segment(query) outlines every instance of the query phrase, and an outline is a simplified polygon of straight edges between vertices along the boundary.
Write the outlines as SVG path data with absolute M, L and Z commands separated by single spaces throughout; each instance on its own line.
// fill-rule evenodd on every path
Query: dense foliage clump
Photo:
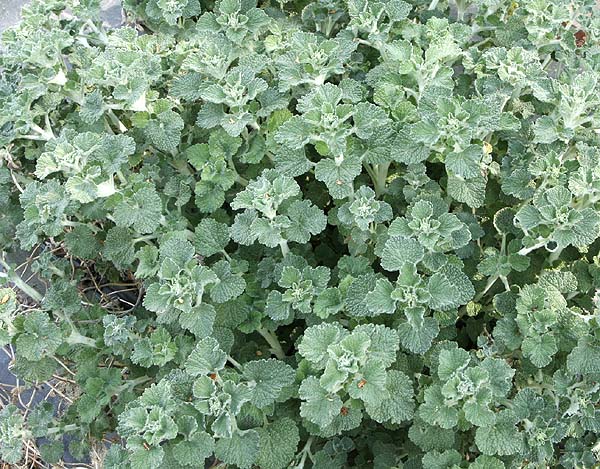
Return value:
M 25 444 L 37 441 L 46 464 L 61 459 L 64 433 L 71 436 L 70 452 L 84 459 L 91 449 L 104 454 L 103 468 L 139 469 L 219 467 L 242 468 L 469 468 L 474 469 L 595 467 L 600 447 L 600 301 L 600 240 L 600 15 L 595 0 L 441 0 L 306 0 L 257 3 L 253 0 L 125 0 L 126 22 L 119 29 L 104 26 L 98 0 L 37 0 L 24 9 L 22 24 L 3 33 L 0 60 L 0 242 L 6 283 L 0 291 L 0 343 L 17 351 L 12 370 L 23 383 L 58 380 L 70 387 L 71 405 L 59 414 L 47 402 L 25 412 L 13 403 L 0 410 L 0 460 L 18 464 Z M 5 256 L 16 249 L 32 252 L 29 265 L 47 289 L 31 287 Z M 102 438 L 117 434 L 109 450 Z

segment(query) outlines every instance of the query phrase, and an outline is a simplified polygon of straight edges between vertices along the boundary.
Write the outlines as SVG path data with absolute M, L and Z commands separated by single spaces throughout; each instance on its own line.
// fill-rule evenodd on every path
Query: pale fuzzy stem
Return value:
M 47 141 L 55 138 L 54 134 L 53 134 L 52 130 L 47 130 L 42 128 L 36 124 L 31 122 L 30 127 L 31 129 L 42 137 L 42 139 Z
M 523 248 L 517 252 L 521 255 L 526 255 L 535 250 L 546 245 L 546 241 L 542 241 L 544 242 L 540 242 L 530 247 L 526 248 Z
M 286 257 L 289 252 L 290 252 L 289 247 L 287 243 L 287 240 L 282 240 L 279 244 L 281 251 L 283 256 Z
M 279 341 L 275 336 L 275 335 L 266 329 L 260 327 L 257 331 L 265 340 L 271 348 L 271 352 L 279 359 L 283 360 L 286 356 L 283 350 Z
M 122 393 L 131 389 L 138 385 L 145 383 L 153 379 L 147 376 L 143 376 L 126 382 L 121 385 L 114 391 L 114 395 L 118 396 Z
M 0 266 L 2 266 L 6 272 L 8 281 L 32 299 L 38 303 L 42 303 L 43 295 L 34 288 L 26 283 L 11 267 L 10 265 L 0 258 Z
M 243 368 L 241 364 L 232 357 L 228 355 L 227 359 L 235 368 L 241 371 L 243 370 Z
M 111 108 L 107 112 L 109 117 L 113 123 L 118 129 L 120 133 L 124 133 L 128 131 L 128 129 L 123 123 L 116 115 Z
M 304 447 L 300 453 L 298 454 L 302 457 L 301 458 L 298 464 L 294 469 L 303 469 L 306 462 L 307 457 L 310 457 L 312 461 L 312 457 L 311 452 L 310 450 L 315 437 L 311 436 L 307 441 Z
M 496 275 L 489 278 L 487 283 L 483 290 L 478 294 L 475 297 L 473 301 L 477 302 L 478 301 L 485 295 L 499 278 L 500 277 Z
M 552 265 L 555 261 L 559 259 L 560 255 L 562 254 L 563 248 L 558 248 L 553 252 L 552 252 L 548 258 L 547 263 L 548 261 L 548 265 Z
M 62 427 L 56 427 L 49 429 L 46 433 L 49 435 L 55 434 L 61 432 L 66 432 L 75 430 L 79 428 L 79 425 L 75 424 L 69 424 Z
M 72 345 L 81 345 L 93 348 L 97 348 L 95 340 L 91 338 L 84 336 L 75 330 L 74 329 L 68 338 L 67 336 L 66 342 Z M 71 321 L 69 320 L 70 325 L 72 325 Z

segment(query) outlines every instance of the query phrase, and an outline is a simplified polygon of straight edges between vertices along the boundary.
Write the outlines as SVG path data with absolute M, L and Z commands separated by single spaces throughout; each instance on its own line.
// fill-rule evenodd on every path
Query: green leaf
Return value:
M 423 456 L 422 460 L 423 466 L 433 469 L 442 469 L 451 468 L 457 466 L 461 463 L 462 459 L 461 454 L 456 450 L 452 449 L 441 452 L 433 451 L 428 453 Z
M 311 237 L 320 233 L 325 229 L 327 223 L 327 219 L 322 210 L 312 204 L 307 200 L 295 201 L 287 208 L 286 213 L 290 221 L 290 226 L 285 229 L 285 237 L 288 241 L 292 241 L 300 243 L 306 243 L 310 241 Z
M 424 308 L 415 307 L 417 308 L 410 308 L 405 310 L 406 321 L 402 322 L 397 326 L 397 330 L 400 342 L 404 348 L 416 354 L 421 354 L 427 351 L 431 346 L 434 339 L 438 336 L 440 329 L 438 321 L 434 318 L 424 316 L 425 312 Z
M 264 427 L 257 429 L 260 439 L 260 448 L 257 463 L 258 466 L 265 469 L 282 469 L 286 468 L 294 456 L 300 439 L 298 427 L 292 419 L 285 417 L 273 422 Z
M 506 456 L 517 454 L 521 452 L 523 448 L 523 437 L 516 427 L 514 417 L 510 410 L 505 410 L 497 414 L 496 422 L 493 426 L 477 428 L 475 436 L 475 442 L 480 451 L 485 455 L 491 456 L 495 455 Z
M 200 431 L 195 433 L 187 439 L 176 444 L 173 448 L 173 456 L 180 465 L 193 467 L 203 463 L 208 458 L 213 454 L 215 447 L 215 441 L 209 434 L 203 431 Z
M 215 308 L 209 304 L 203 303 L 196 306 L 188 312 L 182 311 L 179 317 L 179 324 L 185 329 L 190 331 L 198 338 L 203 338 L 212 334 L 216 316 Z
M 244 377 L 247 379 L 252 390 L 252 403 L 259 408 L 263 408 L 271 404 L 277 400 L 283 389 L 293 384 L 295 377 L 294 369 L 280 360 L 272 359 L 247 362 L 244 367 Z
M 523 355 L 530 360 L 533 364 L 539 368 L 546 366 L 551 362 L 553 356 L 558 350 L 558 348 L 554 336 L 550 334 L 546 334 L 544 335 L 538 335 L 531 337 L 526 337 L 522 343 L 522 347 Z
M 100 90 L 96 90 L 89 94 L 84 97 L 84 101 L 79 110 L 79 114 L 83 122 L 87 124 L 92 124 L 96 122 L 103 116 L 105 111 L 103 99 L 102 94 L 98 91 Z
M 133 237 L 130 231 L 124 227 L 112 227 L 107 233 L 102 254 L 107 260 L 111 261 L 118 269 L 123 270 L 129 267 L 135 261 L 135 253 Z
M 321 387 L 317 378 L 313 377 L 308 377 L 302 383 L 299 390 L 299 396 L 303 401 L 300 408 L 300 415 L 304 418 L 322 428 L 330 424 L 339 413 L 342 407 L 342 400 L 335 394 L 331 394 Z
M 25 317 L 23 324 L 23 332 L 16 338 L 16 345 L 19 350 L 19 354 L 28 360 L 37 361 L 43 357 L 53 355 L 63 342 L 59 328 L 49 320 L 48 314 L 41 311 L 33 311 Z
M 292 312 L 291 310 L 290 303 L 284 301 L 283 296 L 279 291 L 273 290 L 268 294 L 265 310 L 265 314 L 272 319 L 276 321 L 284 321 L 288 320 Z
M 512 379 L 515 374 L 515 371 L 505 360 L 497 358 L 487 357 L 482 362 L 480 366 L 488 372 L 489 380 L 489 386 L 496 397 L 505 397 L 509 392 L 512 387 Z
M 181 136 L 181 132 L 184 126 L 184 122 L 178 113 L 171 110 L 166 110 L 157 115 L 156 119 L 151 119 L 144 128 L 144 133 L 152 145 L 156 146 L 158 150 L 166 152 L 175 152 L 180 142 Z
M 5 462 L 12 464 L 16 464 L 22 459 L 23 453 L 24 419 L 22 415 L 14 404 L 8 404 L 0 412 L 0 455 Z
M 456 153 L 452 152 L 446 156 L 445 163 L 446 168 L 450 171 L 457 177 L 468 179 L 469 178 L 473 178 L 480 175 L 480 162 L 483 155 L 482 147 L 478 145 L 471 145 L 461 152 Z
M 473 469 L 505 469 L 504 463 L 500 460 L 491 456 L 481 455 L 475 461 L 470 467 Z
M 287 176 L 296 177 L 305 174 L 311 169 L 313 165 L 307 157 L 304 148 L 297 149 L 293 149 L 283 146 L 277 150 L 274 156 L 274 163 L 278 172 Z
M 362 167 L 361 161 L 353 155 L 346 155 L 341 161 L 337 161 L 327 158 L 322 159 L 316 164 L 315 171 L 315 178 L 325 184 L 331 197 L 335 199 L 343 199 L 350 196 L 353 191 L 354 179 L 361 173 Z
M 356 106 L 353 118 L 356 129 L 356 135 L 362 139 L 367 139 L 371 137 L 378 128 L 389 126 L 390 122 L 384 110 L 370 103 L 361 103 Z
M 208 257 L 223 251 L 230 241 L 229 229 L 226 224 L 217 222 L 217 221 L 211 218 L 204 218 L 196 227 L 195 231 L 194 244 L 197 252 L 202 255 Z
M 457 374 L 463 372 L 469 365 L 471 358 L 469 352 L 461 348 L 453 348 L 455 349 L 442 350 L 439 354 L 438 360 L 439 361 L 437 373 L 441 381 L 446 381 Z
M 160 224 L 162 213 L 162 202 L 154 187 L 148 186 L 144 186 L 129 197 L 127 197 L 116 206 L 114 212 L 115 223 L 119 226 L 130 227 L 141 234 L 153 233 Z
M 484 427 L 493 425 L 495 421 L 495 413 L 489 408 L 487 403 L 480 403 L 473 399 L 464 403 L 463 410 L 467 421 L 479 427 Z
M 130 467 L 128 453 L 122 446 L 118 445 L 111 445 L 106 454 L 103 461 L 104 467 L 106 469 L 115 469 L 124 468 L 129 469 Z
M 403 129 L 399 131 L 393 145 L 394 150 L 391 154 L 391 157 L 396 161 L 407 164 L 417 164 L 427 159 L 431 151 L 426 146 L 421 143 L 419 143 L 410 135 L 415 129 L 410 128 L 408 129 Z M 437 136 L 437 132 L 435 128 L 428 127 L 421 129 L 421 135 L 425 131 L 429 132 L 433 137 Z
M 448 195 L 458 202 L 466 203 L 470 208 L 478 208 L 483 206 L 485 200 L 486 180 L 483 176 L 479 176 L 466 179 L 456 175 L 448 175 L 447 188 Z
M 258 218 L 258 213 L 253 210 L 247 210 L 237 215 L 236 214 L 234 222 L 230 229 L 230 234 L 233 241 L 242 245 L 252 245 L 258 236 L 252 229 L 253 224 Z
M 368 347 L 368 357 L 381 363 L 386 367 L 391 366 L 396 360 L 396 354 L 399 349 L 399 339 L 396 331 L 392 329 L 379 324 L 365 324 L 357 326 L 354 330 L 352 334 L 364 334 L 369 337 L 370 343 Z
M 413 386 L 411 380 L 401 371 L 392 370 L 387 373 L 385 389 L 389 395 L 388 399 L 383 399 L 374 405 L 367 403 L 365 407 L 368 414 L 376 421 L 380 423 L 389 422 L 396 424 L 409 420 L 413 417 L 415 405 L 413 397 Z
M 141 278 L 147 278 L 156 275 L 159 267 L 158 262 L 159 249 L 152 245 L 145 245 L 136 254 L 136 256 L 139 261 L 138 266 L 135 272 L 136 277 Z
M 131 469 L 158 469 L 162 464 L 164 456 L 164 450 L 160 447 L 152 447 L 148 450 L 144 449 L 146 448 L 138 449 L 131 454 L 130 457 Z
M 229 262 L 224 260 L 221 260 L 214 264 L 211 268 L 217 277 L 217 281 L 212 286 L 210 290 L 210 296 L 213 301 L 217 303 L 223 303 L 239 296 L 243 293 L 246 287 L 246 283 L 243 277 L 231 272 L 231 266 Z
M 218 343 L 215 339 L 209 337 L 199 341 L 188 357 L 185 363 L 185 370 L 192 376 L 204 375 L 221 370 L 225 365 L 228 356 L 221 350 Z
M 584 375 L 600 373 L 600 347 L 594 344 L 589 337 L 582 337 L 579 341 L 577 346 L 570 352 L 567 358 L 567 368 L 571 374 L 580 374 Z
M 300 188 L 295 180 L 290 177 L 279 175 L 275 170 L 265 170 L 259 177 L 251 181 L 244 190 L 238 193 L 230 206 L 235 210 L 244 209 L 251 209 L 259 212 L 270 219 L 274 217 L 281 204 L 286 200 L 296 196 L 300 193 Z
M 161 260 L 168 259 L 172 260 L 178 267 L 183 268 L 193 257 L 194 253 L 194 249 L 191 243 L 183 236 L 176 234 L 160 242 L 160 256 Z
M 73 256 L 85 259 L 94 259 L 97 257 L 100 250 L 100 244 L 96 238 L 93 231 L 87 225 L 79 225 L 65 235 L 65 244 L 67 249 Z
M 320 318 L 325 319 L 330 316 L 339 313 L 344 308 L 343 299 L 340 290 L 334 287 L 332 288 L 328 288 L 318 295 L 315 301 L 313 308 L 314 313 Z
M 218 128 L 216 131 L 211 133 L 208 144 L 210 155 L 214 157 L 226 159 L 235 155 L 242 144 L 242 139 L 238 137 L 232 137 L 224 131 Z
M 307 328 L 301 341 L 298 346 L 299 353 L 320 369 L 324 368 L 329 358 L 328 349 L 330 346 L 339 342 L 347 335 L 346 331 L 336 324 L 330 324 L 325 323 Z
M 60 461 L 62 456 L 64 452 L 64 447 L 63 443 L 58 441 L 46 443 L 44 444 L 40 444 L 39 448 L 40 454 L 44 462 L 51 464 L 56 464 Z
M 446 404 L 445 399 L 442 393 L 439 385 L 434 385 L 425 389 L 425 401 L 419 408 L 419 415 L 424 421 L 432 425 L 436 425 L 444 429 L 449 429 L 455 427 L 458 422 L 458 413 L 457 409 Z
M 360 372 L 348 386 L 348 392 L 350 396 L 356 399 L 360 399 L 367 404 L 375 405 L 379 403 L 383 400 L 389 397 L 386 391 L 387 374 L 385 370 L 385 365 L 380 361 L 373 359 L 366 362 L 364 367 L 360 371 Z
M 352 280 L 347 289 L 345 301 L 346 305 L 346 310 L 350 315 L 359 317 L 370 316 L 371 314 L 367 300 L 368 293 L 375 289 L 376 283 L 376 277 L 372 274 L 368 274 L 362 275 Z
M 473 286 L 469 279 L 460 268 L 452 264 L 446 264 L 437 272 L 430 277 L 428 284 L 428 289 L 431 296 L 430 307 L 435 310 L 445 311 L 456 308 L 469 302 L 473 297 L 475 293 Z
M 175 358 L 177 351 L 177 345 L 173 342 L 170 334 L 166 329 L 159 327 L 147 338 L 136 341 L 134 345 L 134 351 L 131 357 L 132 362 L 147 368 L 153 365 L 159 366 L 163 366 Z
M 234 432 L 231 438 L 222 438 L 217 441 L 215 449 L 215 457 L 226 463 L 237 466 L 241 469 L 249 469 L 256 461 L 259 456 L 260 444 L 260 434 L 255 430 L 247 430 L 243 431 L 239 430 Z
M 399 271 L 406 265 L 415 265 L 423 258 L 424 252 L 423 248 L 417 240 L 411 238 L 407 238 L 399 236 L 393 236 L 386 241 L 381 257 L 381 264 L 384 269 L 390 271 Z

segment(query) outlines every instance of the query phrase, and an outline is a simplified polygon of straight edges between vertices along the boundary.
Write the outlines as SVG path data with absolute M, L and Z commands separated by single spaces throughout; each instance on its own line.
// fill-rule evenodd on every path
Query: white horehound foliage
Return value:
M 66 412 L 56 415 L 45 405 L 26 413 L 11 404 L 0 411 L 0 459 L 15 465 L 32 439 L 46 437 L 42 456 L 49 465 L 61 459 L 63 434 L 69 434 L 81 455 L 114 431 L 122 438 L 107 451 L 104 468 L 144 469 L 215 467 L 273 469 L 296 468 L 593 468 L 600 450 L 600 257 L 600 20 L 596 1 L 405 0 L 125 0 L 126 25 L 110 29 L 102 24 L 98 0 L 35 0 L 23 10 L 22 24 L 3 32 L 0 61 L 0 240 L 4 287 L 0 292 L 0 345 L 12 344 L 17 353 L 11 370 L 25 383 L 43 382 L 66 373 L 81 391 Z M 31 267 L 48 287 L 44 293 L 32 288 L 5 259 L 14 247 L 37 252 Z

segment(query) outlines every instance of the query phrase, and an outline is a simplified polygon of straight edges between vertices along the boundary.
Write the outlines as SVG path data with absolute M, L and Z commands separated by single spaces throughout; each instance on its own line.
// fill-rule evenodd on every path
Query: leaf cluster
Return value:
M 103 468 L 140 469 L 216 467 L 276 469 L 415 468 L 481 469 L 597 467 L 600 450 L 600 123 L 600 12 L 596 1 L 539 0 L 518 2 L 486 0 L 279 0 L 124 0 L 127 24 L 112 29 L 103 24 L 99 0 L 35 0 L 23 10 L 23 22 L 3 32 L 0 50 L 0 276 L 0 345 L 15 347 L 14 374 L 29 385 L 59 378 L 76 386 L 75 400 L 61 416 L 45 403 L 25 413 L 12 404 L 0 410 L 0 460 L 18 465 L 26 443 L 42 438 L 44 462 L 59 465 L 64 434 L 70 434 L 72 451 L 84 457 L 96 443 L 114 432 L 122 439 L 105 452 Z M 14 249 L 33 251 L 30 267 L 48 288 L 37 292 L 5 258 Z

